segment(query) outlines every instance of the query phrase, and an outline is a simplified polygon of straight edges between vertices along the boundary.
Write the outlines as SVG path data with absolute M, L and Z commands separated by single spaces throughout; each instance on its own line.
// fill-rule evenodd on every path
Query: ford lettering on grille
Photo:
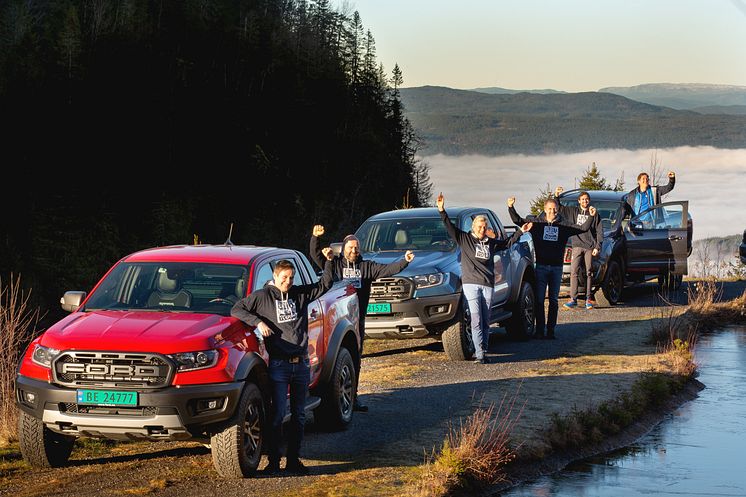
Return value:
M 142 354 L 106 352 L 68 351 L 63 353 L 57 358 L 53 369 L 56 382 L 68 386 L 126 387 L 133 388 L 159 388 L 169 384 L 173 373 L 173 369 L 169 361 L 159 354 Z

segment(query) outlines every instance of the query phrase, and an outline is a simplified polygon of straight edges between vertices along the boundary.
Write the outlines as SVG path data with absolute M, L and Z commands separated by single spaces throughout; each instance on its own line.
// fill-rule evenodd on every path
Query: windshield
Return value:
M 591 205 L 596 208 L 601 219 L 602 226 L 604 230 L 612 230 L 616 228 L 618 220 L 617 217 L 620 205 L 620 202 L 616 201 L 599 201 L 597 202 L 591 201 Z M 560 198 L 560 203 L 564 206 L 577 207 L 578 203 L 576 199 L 566 198 Z
M 455 249 L 455 244 L 449 236 L 442 221 L 439 217 L 427 218 L 399 219 L 366 221 L 357 232 L 356 236 L 360 239 L 362 252 L 397 251 L 410 250 L 437 251 L 449 251 Z
M 91 296 L 85 306 L 86 311 L 102 309 L 113 310 L 163 311 L 205 313 L 229 316 L 232 305 L 245 295 L 247 270 L 244 266 L 198 263 L 169 262 L 161 263 L 120 263 L 106 277 Z

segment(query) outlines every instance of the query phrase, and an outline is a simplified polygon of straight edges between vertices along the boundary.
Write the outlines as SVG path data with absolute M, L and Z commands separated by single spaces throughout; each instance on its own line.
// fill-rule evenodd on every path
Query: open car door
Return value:
M 688 201 L 678 201 L 659 204 L 639 214 L 631 219 L 624 232 L 627 248 L 627 270 L 631 272 L 656 273 L 668 271 L 672 274 L 682 275 L 688 273 L 687 260 L 689 254 L 688 211 Z

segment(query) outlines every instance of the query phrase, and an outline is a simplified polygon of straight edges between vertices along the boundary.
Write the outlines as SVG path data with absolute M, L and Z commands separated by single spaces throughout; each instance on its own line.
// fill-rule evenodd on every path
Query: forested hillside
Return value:
M 3 214 L 0 224 L 0 275 L 21 271 L 25 283 L 48 303 L 55 303 L 65 289 L 88 289 L 108 266 L 127 253 L 150 246 L 198 241 L 222 243 L 234 221 L 233 242 L 306 248 L 313 223 L 325 223 L 332 238 L 351 232 L 370 214 L 402 205 L 409 191 L 408 203 L 416 206 L 429 197 L 427 171 L 414 160 L 417 143 L 409 122 L 403 116 L 398 87 L 404 81 L 398 68 L 387 74 L 376 60 L 374 36 L 365 30 L 358 13 L 334 11 L 328 0 L 197 0 L 47 1 L 6 0 L 0 3 L 0 114 L 2 120 Z
M 438 87 L 403 88 L 402 95 L 407 115 L 424 141 L 423 154 L 429 155 L 439 153 L 452 155 L 471 154 L 500 155 L 515 153 L 535 154 L 582 151 L 606 148 L 632 149 L 706 145 L 724 148 L 746 148 L 746 116 L 730 115 L 704 115 L 690 111 L 680 111 L 639 102 L 615 94 L 595 92 L 556 94 L 523 93 L 511 94 L 492 94 Z

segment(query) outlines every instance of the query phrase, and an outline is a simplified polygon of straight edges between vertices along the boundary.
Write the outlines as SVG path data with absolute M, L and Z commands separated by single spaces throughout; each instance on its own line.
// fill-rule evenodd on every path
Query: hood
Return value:
M 209 314 L 132 311 L 93 311 L 91 312 L 75 312 L 57 323 L 44 333 L 41 340 L 42 345 L 63 350 L 99 350 L 171 353 L 213 349 L 216 343 L 212 337 L 236 322 L 235 318 Z
M 411 275 L 426 274 L 436 272 L 447 272 L 452 264 L 458 263 L 458 257 L 459 253 L 456 249 L 451 251 L 414 251 L 415 257 L 413 261 L 399 274 L 406 275 Z M 382 264 L 388 264 L 402 259 L 405 251 L 376 252 L 365 253 L 363 259 Z

